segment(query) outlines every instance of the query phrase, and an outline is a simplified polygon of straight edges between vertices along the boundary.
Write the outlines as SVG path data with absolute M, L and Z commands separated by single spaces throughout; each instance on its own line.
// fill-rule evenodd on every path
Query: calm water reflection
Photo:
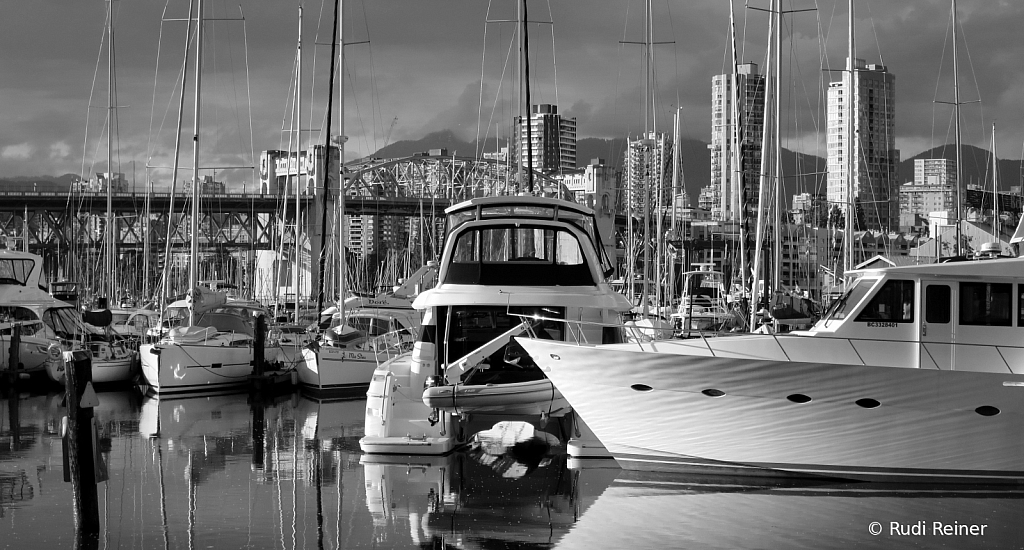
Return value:
M 570 469 L 554 438 L 523 425 L 504 425 L 480 435 L 470 449 L 444 458 L 362 456 L 357 443 L 363 432 L 364 401 L 320 402 L 296 395 L 257 405 L 239 394 L 183 399 L 149 399 L 132 392 L 103 392 L 96 410 L 108 480 L 98 486 L 102 531 L 99 548 L 752 548 L 908 547 L 1017 548 L 1024 546 L 1022 493 L 967 490 L 955 492 L 873 486 L 765 487 L 736 481 L 628 474 L 601 460 Z M 75 541 L 70 483 L 64 483 L 59 426 L 64 413 L 60 395 L 24 395 L 0 400 L 0 548 L 71 548 Z M 933 533 L 935 521 L 947 525 L 987 525 L 984 535 L 947 536 Z M 893 534 L 893 523 L 907 532 L 924 521 L 924 534 Z M 869 533 L 871 522 L 880 522 L 881 534 Z

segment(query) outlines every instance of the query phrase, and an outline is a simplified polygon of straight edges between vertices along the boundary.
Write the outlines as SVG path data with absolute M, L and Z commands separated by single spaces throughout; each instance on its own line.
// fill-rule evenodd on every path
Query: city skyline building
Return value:
M 851 202 L 855 205 L 854 230 L 894 231 L 899 228 L 898 175 L 899 152 L 895 147 L 895 76 L 881 64 L 865 64 L 863 59 L 847 60 L 847 68 L 840 81 L 830 83 L 827 92 L 827 200 L 846 215 Z M 856 135 L 851 139 L 847 109 L 854 109 Z M 851 157 L 856 160 L 852 164 L 853 174 L 849 174 Z M 851 186 L 854 200 L 850 201 Z
M 520 166 L 527 167 L 530 161 L 527 151 L 528 146 L 532 153 L 532 165 L 534 170 L 547 174 L 558 174 L 568 170 L 575 170 L 577 165 L 576 151 L 577 141 L 576 117 L 565 118 L 558 114 L 557 106 L 549 104 L 532 105 L 529 119 L 530 129 L 528 133 L 522 117 L 515 117 L 516 146 L 513 152 L 515 159 Z
M 624 205 L 631 209 L 635 217 L 642 216 L 646 207 L 652 209 L 670 207 L 673 203 L 672 175 L 673 149 L 673 140 L 669 134 L 662 132 L 648 132 L 639 138 L 628 140 L 624 161 L 623 185 L 625 194 Z M 682 167 L 680 162 L 679 170 L 681 174 Z
M 765 76 L 758 73 L 758 66 L 755 62 L 738 65 L 736 74 L 723 74 L 712 77 L 712 122 L 711 143 L 707 146 L 711 154 L 711 179 L 707 192 L 702 191 L 701 207 L 708 208 L 712 213 L 712 219 L 726 221 L 739 220 L 741 211 L 752 216 L 757 195 L 763 138 L 765 98 Z M 733 164 L 735 153 L 733 143 L 738 143 L 739 164 L 737 174 Z M 734 110 L 733 105 L 737 100 L 741 103 Z

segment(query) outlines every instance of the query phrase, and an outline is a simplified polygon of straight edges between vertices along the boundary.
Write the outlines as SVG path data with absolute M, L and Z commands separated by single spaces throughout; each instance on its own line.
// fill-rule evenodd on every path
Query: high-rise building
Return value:
M 739 213 L 745 210 L 749 216 L 755 211 L 760 168 L 764 122 L 765 94 L 765 76 L 758 74 L 758 66 L 752 62 L 737 66 L 736 75 L 728 74 L 716 75 L 712 80 L 712 131 L 710 144 L 712 177 L 709 191 L 706 195 L 713 219 L 728 221 L 741 219 Z M 734 132 L 739 132 L 735 139 L 739 148 L 738 168 L 733 166 Z M 737 110 L 732 106 L 738 101 Z M 739 121 L 732 120 L 738 115 Z
M 900 213 L 905 214 L 915 214 L 925 217 L 934 212 L 945 212 L 949 220 L 954 220 L 956 216 L 956 182 L 957 178 L 955 161 L 951 159 L 915 159 L 915 167 L 914 180 L 901 186 L 900 191 Z
M 669 208 L 673 203 L 673 141 L 670 134 L 649 132 L 639 138 L 628 142 L 625 158 L 625 172 L 624 176 L 625 202 L 631 210 L 634 216 L 641 216 L 647 207 L 652 214 L 657 208 Z M 680 182 L 680 193 L 685 193 Z
M 548 104 L 532 105 L 529 121 L 530 127 L 529 135 L 521 117 L 515 117 L 517 135 L 515 140 L 518 145 L 514 150 L 515 159 L 520 166 L 527 167 L 530 160 L 528 156 L 527 147 L 532 151 L 532 165 L 535 170 L 548 174 L 556 174 L 576 168 L 576 149 L 577 139 L 575 118 L 564 118 L 557 113 L 557 106 Z
M 845 214 L 850 204 L 850 191 L 852 187 L 855 207 L 854 228 L 858 230 L 896 231 L 899 227 L 898 186 L 898 174 L 899 152 L 895 147 L 895 76 L 882 65 L 864 63 L 861 59 L 854 60 L 853 71 L 849 60 L 841 81 L 830 83 L 827 94 L 827 199 Z M 856 134 L 851 141 L 847 109 L 853 109 L 856 116 Z M 853 174 L 849 175 L 851 157 Z

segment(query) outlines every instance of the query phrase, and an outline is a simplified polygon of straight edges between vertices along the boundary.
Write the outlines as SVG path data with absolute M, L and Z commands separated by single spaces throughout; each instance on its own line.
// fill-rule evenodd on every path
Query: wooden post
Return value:
M 265 346 L 267 334 L 267 324 L 265 315 L 261 315 L 256 316 L 255 323 L 254 354 L 254 374 L 258 377 L 262 377 L 265 371 Z
M 11 374 L 11 386 L 15 385 L 20 375 L 20 355 L 21 333 L 21 325 L 15 323 L 12 328 L 9 352 L 9 370 Z
M 76 527 L 79 534 L 98 534 L 100 529 L 96 479 L 94 443 L 92 430 L 94 416 L 92 406 L 81 407 L 80 404 L 87 387 L 91 387 L 91 359 L 88 353 L 83 351 L 74 351 L 65 368 L 67 415 L 67 429 L 64 435 L 67 441 L 68 459 L 71 482 L 73 487 Z

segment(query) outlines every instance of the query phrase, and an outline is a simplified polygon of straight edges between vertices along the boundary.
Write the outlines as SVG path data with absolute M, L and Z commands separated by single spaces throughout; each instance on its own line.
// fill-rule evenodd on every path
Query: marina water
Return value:
M 365 415 L 365 399 L 319 401 L 296 394 L 263 401 L 239 394 L 167 399 L 150 398 L 133 391 L 99 392 L 99 447 L 103 465 L 98 489 L 101 532 L 94 548 L 935 548 L 1024 548 L 1024 490 L 859 484 L 841 485 L 623 472 L 611 460 L 567 460 L 563 441 L 528 424 L 502 423 L 474 437 L 468 447 L 445 457 L 366 455 L 359 450 Z M 64 483 L 60 432 L 63 394 L 20 394 L 0 398 L 0 549 L 85 547 L 76 537 L 71 483 Z

